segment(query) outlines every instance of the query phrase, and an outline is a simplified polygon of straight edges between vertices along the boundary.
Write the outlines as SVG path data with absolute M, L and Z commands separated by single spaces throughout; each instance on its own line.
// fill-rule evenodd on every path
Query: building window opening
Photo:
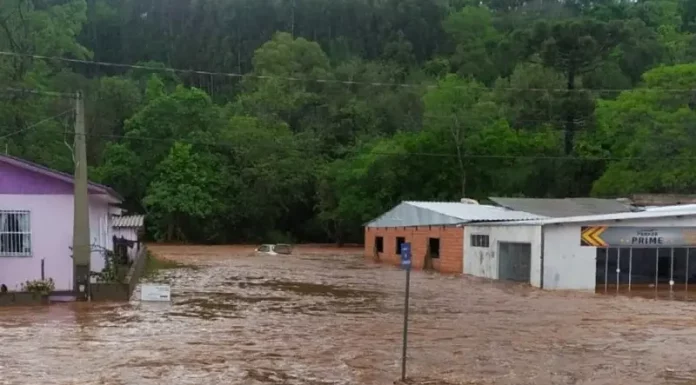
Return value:
M 476 234 L 472 234 L 471 237 L 471 246 L 474 247 L 488 248 L 489 246 L 489 237 L 488 235 Z
M 406 242 L 404 237 L 397 237 L 396 240 L 396 253 L 397 255 L 401 255 L 401 245 Z
M 379 236 L 381 237 L 375 237 L 375 247 L 377 252 L 382 253 L 383 251 L 383 237 Z
M 0 210 L 0 256 L 5 257 L 9 257 L 32 256 L 32 250 L 30 216 L 29 211 L 18 211 Z
M 440 257 L 440 239 L 436 238 L 429 238 L 429 245 L 430 257 L 435 259 Z

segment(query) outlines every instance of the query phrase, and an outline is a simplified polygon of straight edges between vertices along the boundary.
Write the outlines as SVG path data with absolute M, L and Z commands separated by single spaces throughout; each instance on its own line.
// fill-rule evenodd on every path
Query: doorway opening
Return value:
M 498 269 L 498 278 L 502 280 L 507 280 L 519 282 L 530 282 L 531 272 L 531 243 L 499 242 L 498 247 L 499 264 Z

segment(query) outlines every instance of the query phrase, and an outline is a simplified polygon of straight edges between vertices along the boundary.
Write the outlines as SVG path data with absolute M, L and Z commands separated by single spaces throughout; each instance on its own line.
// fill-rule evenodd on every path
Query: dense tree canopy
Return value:
M 49 93 L 85 93 L 90 177 L 114 187 L 126 198 L 125 208 L 148 214 L 148 233 L 156 239 L 198 242 L 283 241 L 360 241 L 362 224 L 404 199 L 455 200 L 464 196 L 479 199 L 494 195 L 550 197 L 595 195 L 615 197 L 635 193 L 692 193 L 696 187 L 696 63 L 696 0 L 585 1 L 445 0 L 7 0 L 0 3 L 0 150 L 65 171 L 72 170 L 72 99 Z

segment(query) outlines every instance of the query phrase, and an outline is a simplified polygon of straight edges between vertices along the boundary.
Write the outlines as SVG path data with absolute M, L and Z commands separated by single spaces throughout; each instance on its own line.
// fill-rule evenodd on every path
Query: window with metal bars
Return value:
M 0 257 L 19 257 L 32 255 L 31 238 L 30 211 L 20 211 L 0 210 Z
M 488 248 L 489 246 L 489 237 L 488 235 L 478 234 L 472 234 L 471 237 L 471 246 L 474 247 Z

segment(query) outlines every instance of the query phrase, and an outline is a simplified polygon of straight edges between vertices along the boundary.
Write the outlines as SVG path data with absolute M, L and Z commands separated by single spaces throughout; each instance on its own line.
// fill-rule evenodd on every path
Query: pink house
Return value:
M 45 279 L 53 278 L 57 290 L 71 290 L 73 277 L 71 253 L 74 211 L 73 206 L 73 176 L 13 157 L 0 155 L 0 284 L 6 285 L 10 291 L 20 290 L 21 284 L 28 280 L 41 279 L 42 265 Z M 124 200 L 111 188 L 91 182 L 88 187 L 90 196 L 90 225 L 93 250 L 91 260 L 92 271 L 101 271 L 104 266 L 103 254 L 96 250 L 102 247 L 112 250 L 111 214 L 121 211 L 115 206 Z

